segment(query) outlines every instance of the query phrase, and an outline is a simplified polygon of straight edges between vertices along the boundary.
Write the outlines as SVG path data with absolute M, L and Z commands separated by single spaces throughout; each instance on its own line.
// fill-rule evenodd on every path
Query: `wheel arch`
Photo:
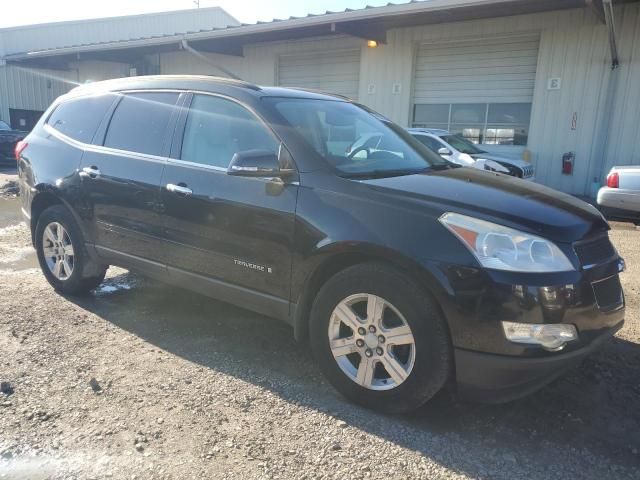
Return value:
M 66 207 L 74 218 L 86 239 L 83 222 L 80 217 L 67 200 L 65 200 L 63 193 L 59 190 L 49 185 L 42 184 L 35 187 L 35 192 L 32 197 L 30 205 L 30 226 L 32 243 L 35 247 L 35 232 L 38 220 L 43 212 L 48 208 L 55 205 L 62 205 Z
M 309 270 L 295 301 L 292 316 L 295 337 L 298 342 L 304 343 L 308 341 L 309 331 L 309 320 L 312 305 L 318 291 L 332 276 L 345 269 L 358 264 L 373 262 L 386 264 L 408 276 L 418 284 L 421 289 L 432 296 L 446 324 L 450 340 L 451 334 L 448 320 L 442 305 L 446 298 L 446 289 L 438 278 L 443 277 L 429 267 L 394 250 L 370 244 L 349 242 L 348 244 L 336 244 L 324 247 L 318 250 L 314 256 L 306 262 L 314 265 Z

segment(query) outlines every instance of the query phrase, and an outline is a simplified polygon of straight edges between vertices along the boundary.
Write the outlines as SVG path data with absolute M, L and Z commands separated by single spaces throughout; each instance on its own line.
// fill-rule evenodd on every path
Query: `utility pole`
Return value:
M 200 7 L 200 0 L 193 0 L 193 3 L 197 6 L 195 7 L 199 9 Z

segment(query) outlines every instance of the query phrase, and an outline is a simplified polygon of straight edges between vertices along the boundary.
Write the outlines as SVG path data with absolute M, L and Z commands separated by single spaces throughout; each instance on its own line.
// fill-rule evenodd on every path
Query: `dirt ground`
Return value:
M 20 217 L 18 201 L 7 182 L 15 178 L 9 170 L 0 174 L 0 433 L 0 479 L 156 479 L 253 478 L 310 479 L 314 478 L 437 479 L 640 478 L 640 230 L 629 224 L 615 223 L 610 236 L 629 265 L 622 277 L 627 299 L 626 325 L 605 349 L 536 394 L 506 405 L 492 406 L 458 402 L 445 395 L 409 416 L 385 416 L 354 406 L 343 399 L 324 381 L 306 348 L 296 344 L 288 326 L 229 305 L 135 276 L 121 269 L 110 269 L 107 282 L 86 299 L 64 298 L 51 289 L 37 267 L 27 228 Z

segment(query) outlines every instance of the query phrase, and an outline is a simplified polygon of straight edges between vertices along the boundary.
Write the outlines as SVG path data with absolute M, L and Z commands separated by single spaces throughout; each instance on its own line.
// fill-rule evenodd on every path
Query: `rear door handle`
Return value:
M 86 167 L 82 168 L 81 172 L 79 173 L 81 177 L 87 178 L 87 177 L 95 179 L 96 178 L 101 174 L 100 170 L 95 166 L 89 166 L 91 167 Z
M 167 184 L 166 187 L 167 191 L 172 192 L 170 193 L 175 193 L 181 196 L 188 196 L 192 194 L 193 192 L 191 189 L 184 185 Z

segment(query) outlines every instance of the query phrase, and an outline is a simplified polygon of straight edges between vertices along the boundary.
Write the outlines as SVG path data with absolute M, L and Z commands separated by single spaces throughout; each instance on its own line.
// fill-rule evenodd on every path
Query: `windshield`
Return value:
M 0 120 L 0 131 L 3 130 L 11 130 L 10 126 L 6 123 L 5 122 Z
M 460 135 L 456 134 L 457 135 L 446 135 L 439 137 L 441 138 L 455 149 L 462 153 L 473 155 L 474 154 L 486 153 L 485 151 L 480 149 L 475 145 L 464 137 Z
M 414 139 L 402 129 L 391 122 L 361 106 L 341 101 L 286 98 L 267 98 L 284 119 L 305 141 L 318 154 L 343 177 L 358 178 L 392 176 L 417 173 L 435 166 L 442 168 L 449 166 L 447 162 Z

